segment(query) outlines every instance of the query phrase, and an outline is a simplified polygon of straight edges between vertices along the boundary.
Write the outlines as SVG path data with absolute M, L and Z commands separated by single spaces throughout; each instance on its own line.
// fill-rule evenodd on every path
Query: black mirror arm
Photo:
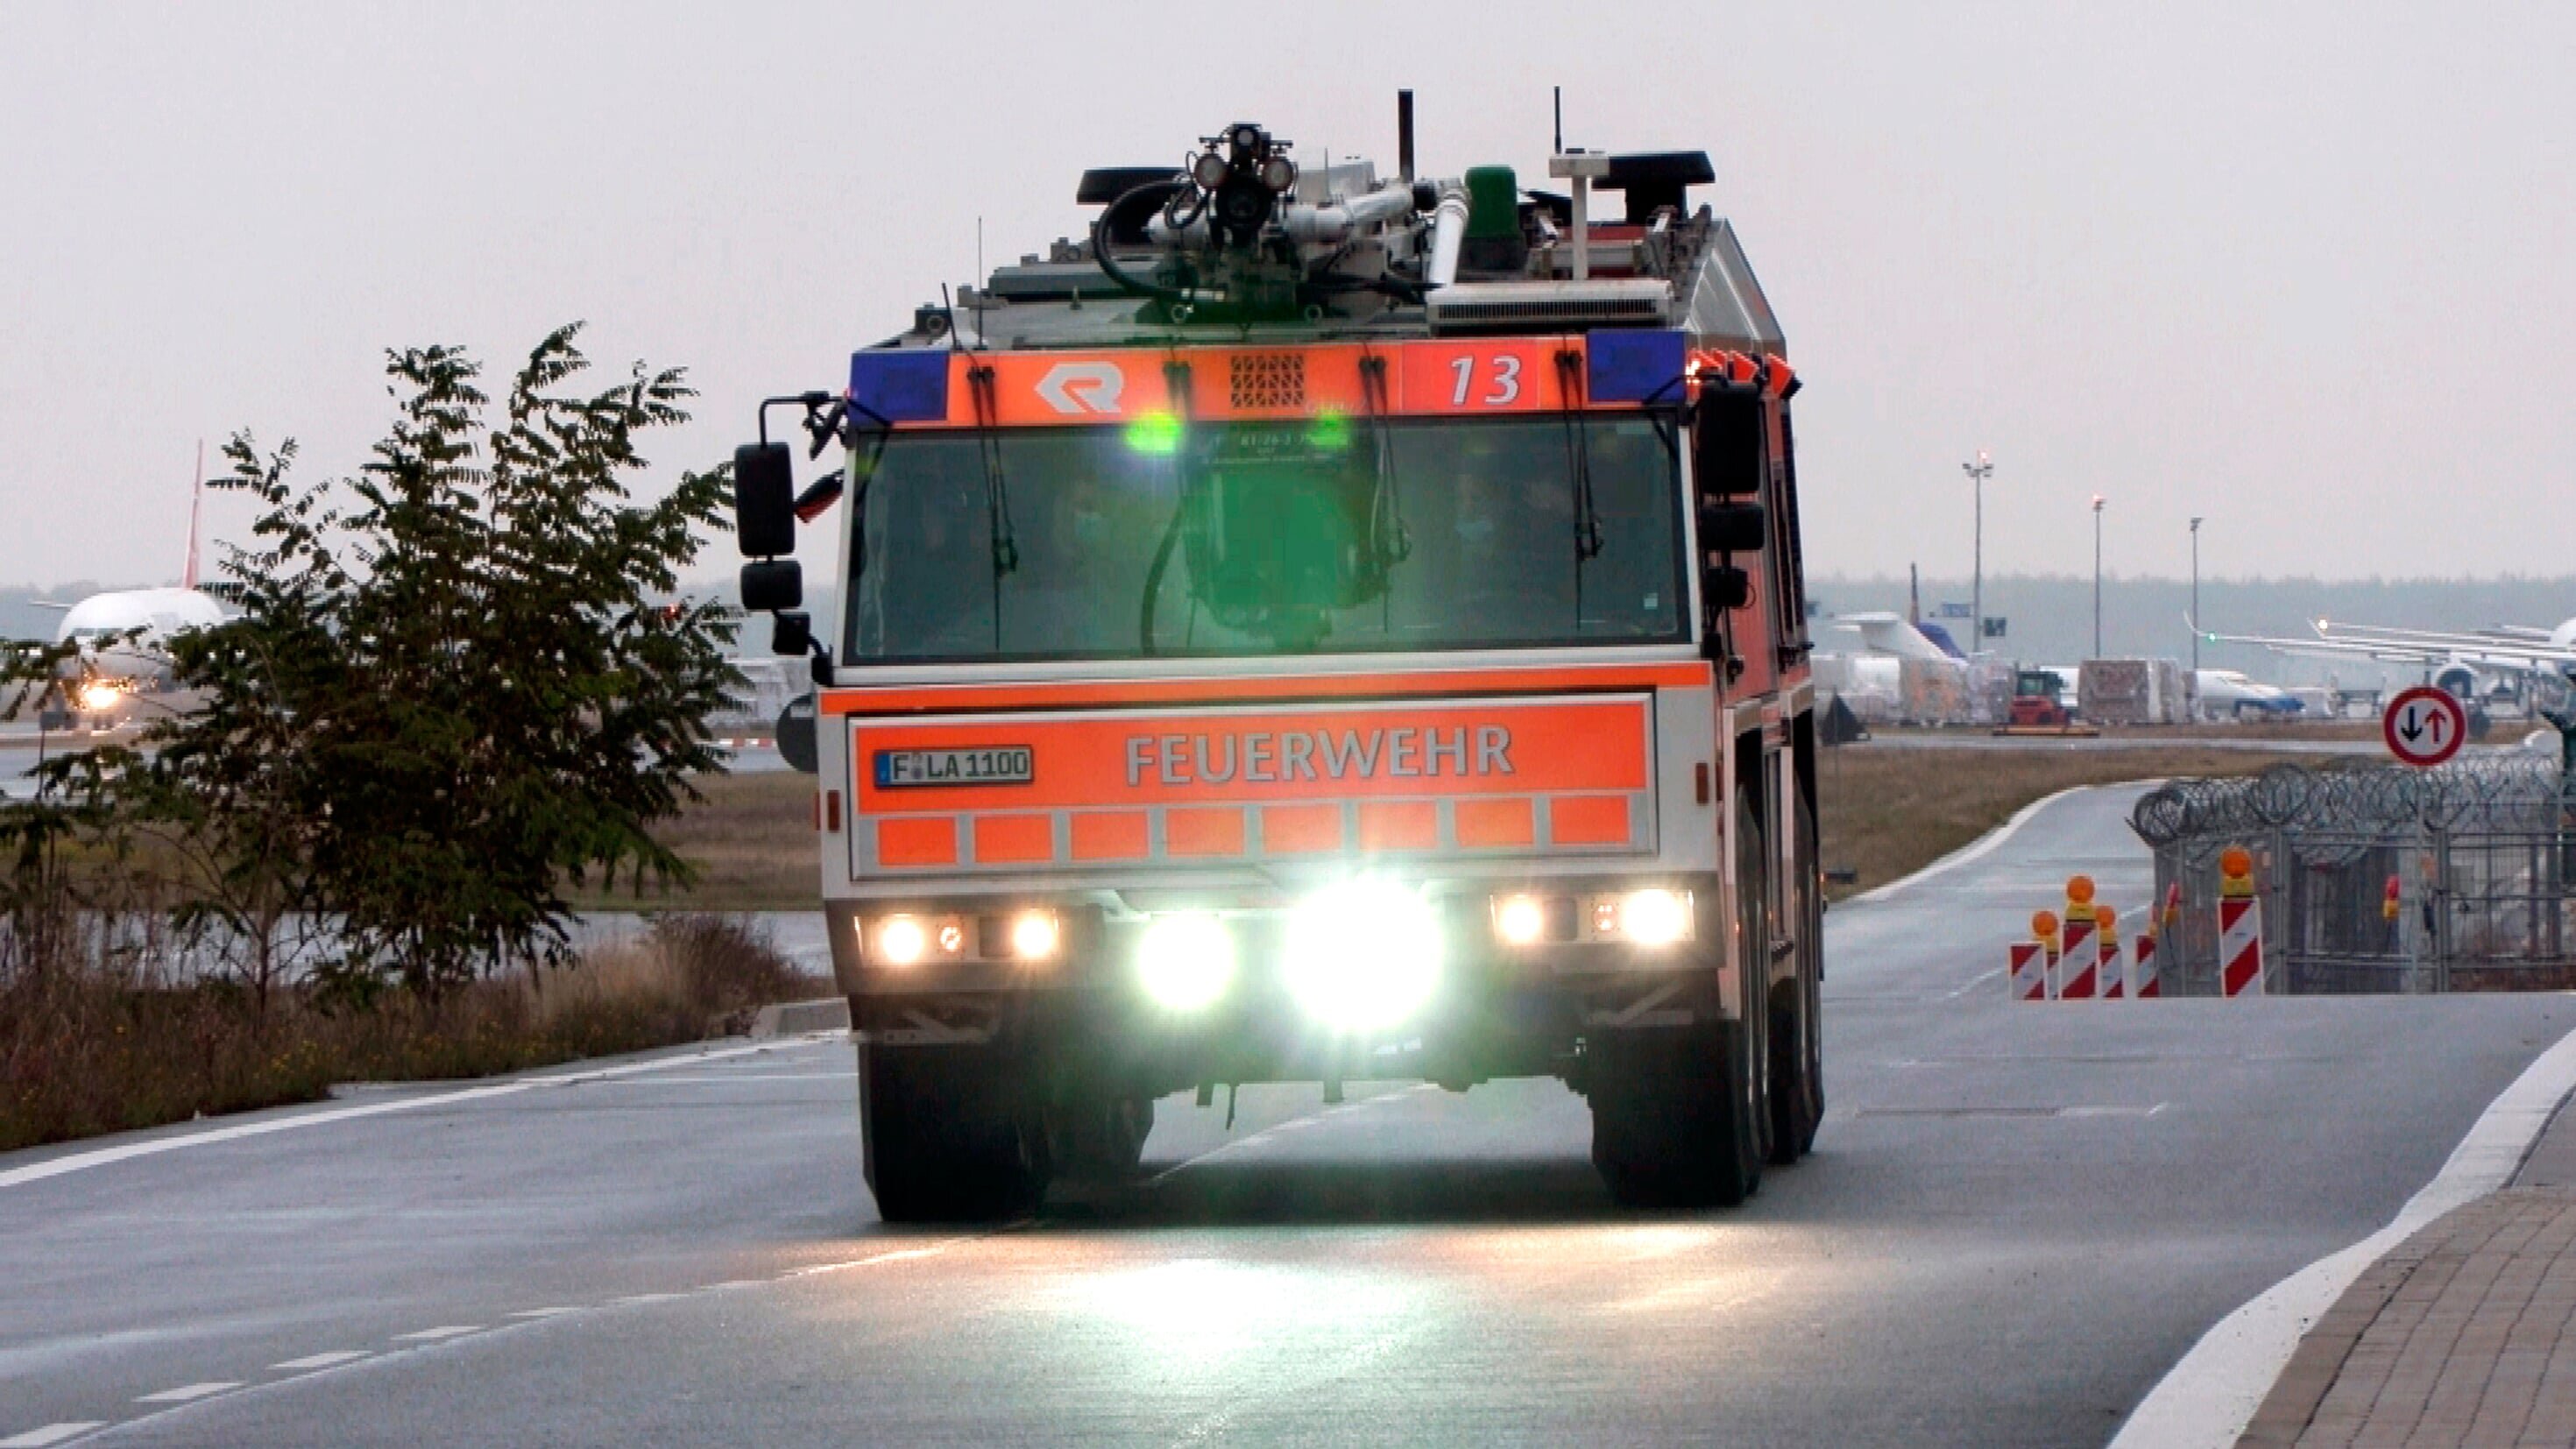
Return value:
M 819 389 L 798 394 L 773 397 L 763 399 L 757 412 L 758 440 L 765 447 L 770 441 L 767 429 L 767 414 L 771 408 L 781 406 L 800 406 L 806 409 L 809 432 L 816 418 L 839 401 L 833 394 Z

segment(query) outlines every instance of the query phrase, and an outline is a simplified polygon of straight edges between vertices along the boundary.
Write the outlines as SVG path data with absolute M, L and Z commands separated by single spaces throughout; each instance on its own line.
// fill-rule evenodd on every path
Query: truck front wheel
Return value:
M 1593 1159 L 1615 1199 L 1628 1206 L 1663 1207 L 1733 1206 L 1758 1189 L 1763 1158 L 1750 1029 L 1739 1023 L 1704 1023 L 1684 1029 L 1611 1033 L 1587 1044 L 1588 1086 L 1594 1128 Z
M 987 1220 L 1033 1209 L 1043 1192 L 1049 1175 L 1045 1136 L 1019 1075 L 1006 1055 L 987 1045 L 889 1046 L 865 1042 L 858 1047 L 865 1176 L 882 1220 L 893 1223 Z

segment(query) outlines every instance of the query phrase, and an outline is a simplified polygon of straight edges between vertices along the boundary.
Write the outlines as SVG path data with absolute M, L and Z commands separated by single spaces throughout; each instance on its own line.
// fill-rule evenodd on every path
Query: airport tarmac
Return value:
M 2070 794 L 1964 860 L 1828 915 L 1828 1120 L 1811 1160 L 1769 1173 L 1756 1200 L 1731 1213 L 1636 1215 L 1612 1208 L 1588 1163 L 1584 1104 L 1553 1082 L 1492 1083 L 1460 1096 L 1409 1084 L 1357 1086 L 1334 1108 L 1311 1085 L 1245 1089 L 1236 1126 L 1178 1096 L 1161 1103 L 1144 1187 L 1054 1203 L 1033 1220 L 969 1231 L 892 1230 L 877 1222 L 861 1181 L 850 1047 L 841 1039 L 742 1044 L 492 1084 L 361 1093 L 344 1101 L 0 1158 L 0 1433 L 112 1444 L 465 1444 L 1658 1443 L 2097 1444 L 2207 1327 L 2290 1272 L 2385 1225 L 2524 1064 L 2576 1025 L 2576 1003 L 2560 995 L 2010 1004 L 1998 976 L 2003 941 L 2078 868 L 2121 904 L 2147 892 L 2148 858 L 2124 826 L 2130 787 Z

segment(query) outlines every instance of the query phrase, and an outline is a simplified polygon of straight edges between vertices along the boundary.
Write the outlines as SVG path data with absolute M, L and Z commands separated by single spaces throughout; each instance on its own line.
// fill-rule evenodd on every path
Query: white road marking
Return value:
M 567 1086 L 695 1067 L 711 1061 L 777 1050 L 803 1044 L 791 1038 L 752 1045 L 584 1071 L 515 1078 L 491 1085 L 406 1098 L 395 1101 L 317 1111 L 136 1142 L 67 1155 L 0 1172 L 0 1188 L 8 1188 L 128 1160 L 362 1118 L 501 1097 L 540 1088 Z
M 182 1386 L 139 1397 L 137 1403 L 185 1403 L 240 1387 L 240 1383 L 233 1381 L 209 1381 Z
M 513 1312 L 505 1316 L 520 1319 L 536 1319 L 577 1312 L 579 1308 L 568 1306 L 551 1306 Z
M 640 1294 L 629 1295 L 609 1300 L 611 1306 L 657 1303 L 675 1300 L 686 1295 L 677 1293 L 663 1292 L 649 1292 Z
M 630 1079 L 614 1084 L 621 1085 L 671 1086 L 690 1085 L 727 1085 L 743 1082 L 816 1081 L 856 1081 L 856 1071 L 841 1072 L 789 1073 L 730 1073 L 691 1077 L 673 1077 L 657 1079 Z
M 2367 1267 L 2440 1215 L 2507 1185 L 2563 1100 L 2576 1088 L 2576 1032 L 2571 1032 L 2534 1060 L 2484 1111 L 2438 1174 L 2380 1231 L 2291 1275 L 2214 1325 L 2137 1405 L 2113 1442 L 2113 1449 L 2222 1449 L 2235 1443 L 2288 1362 L 2305 1332 Z
M 409 1333 L 394 1335 L 395 1341 L 412 1341 L 423 1342 L 443 1340 L 480 1331 L 480 1325 L 443 1325 Z
M 2005 968 L 1997 967 L 1983 972 L 1965 984 L 1943 995 L 1942 1000 L 1953 1000 L 1981 987 L 1987 982 L 2003 975 Z
M 272 1369 L 290 1371 L 304 1371 L 330 1367 L 373 1356 L 372 1351 L 352 1350 L 322 1352 L 272 1365 Z
M 47 1425 L 0 1440 L 0 1449 L 46 1449 L 74 1436 L 105 1427 L 105 1421 L 67 1421 Z
M 1914 873 L 1851 898 L 1850 904 L 1867 904 L 1876 902 L 1972 863 L 1999 848 L 2041 811 L 2058 801 L 2096 786 L 2077 786 L 2051 794 L 2027 805 L 1994 830 Z
M 937 1257 L 953 1246 L 994 1236 L 1026 1225 L 1031 1219 L 1020 1219 L 987 1232 L 961 1236 L 921 1247 L 883 1252 L 848 1260 L 806 1266 L 777 1275 L 773 1282 L 783 1282 L 890 1262 Z

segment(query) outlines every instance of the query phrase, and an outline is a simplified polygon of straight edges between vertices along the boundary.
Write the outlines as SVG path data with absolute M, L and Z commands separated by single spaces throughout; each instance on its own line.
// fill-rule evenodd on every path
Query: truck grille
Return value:
M 1306 400 L 1304 356 L 1301 352 L 1236 353 L 1229 360 L 1229 393 L 1231 406 L 1236 410 L 1303 410 Z

